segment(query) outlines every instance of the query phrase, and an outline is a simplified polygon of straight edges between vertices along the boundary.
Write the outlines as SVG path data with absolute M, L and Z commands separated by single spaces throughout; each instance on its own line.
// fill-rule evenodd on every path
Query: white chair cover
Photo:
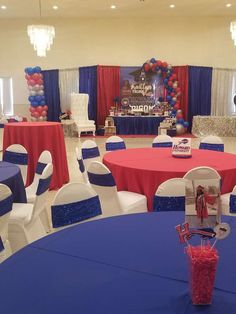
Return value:
M 12 201 L 13 203 L 12 193 L 9 187 L 3 184 L 0 184 L 0 262 L 4 261 L 4 260 L 10 256 L 12 252 L 10 244 L 8 240 L 8 224 L 10 215 L 12 208 Z
M 158 188 L 155 194 L 153 205 L 153 211 L 184 211 L 185 209 L 185 198 L 186 180 L 182 178 L 172 178 L 162 183 Z
M 100 153 L 97 145 L 95 141 L 91 140 L 86 140 L 82 143 L 81 148 L 81 152 L 82 158 L 84 162 L 86 169 L 88 169 L 89 164 L 93 161 L 100 161 Z
M 78 134 L 79 138 L 81 134 L 83 132 L 93 132 L 94 137 L 95 135 L 95 121 L 93 120 L 89 120 L 88 117 L 88 110 L 89 94 L 73 93 L 71 95 L 71 110 L 72 118 L 74 121 L 77 127 L 78 130 Z
M 224 152 L 224 144 L 221 138 L 217 136 L 216 136 L 211 135 L 204 138 L 200 141 L 200 144 L 199 149 L 202 149 L 211 150 Z
M 112 151 L 117 150 L 126 149 L 126 146 L 124 141 L 121 137 L 117 136 L 110 136 L 106 141 L 105 145 L 106 147 L 106 151 Z
M 40 217 L 40 214 L 45 210 L 46 204 L 46 195 L 49 188 L 53 171 L 53 166 L 50 162 L 44 169 L 41 177 L 39 180 L 38 187 L 36 193 L 36 198 L 34 204 L 14 203 L 9 222 L 9 238 L 13 252 L 17 251 L 26 245 L 46 235 L 45 227 L 44 227 Z
M 18 165 L 21 170 L 22 177 L 23 179 L 24 185 L 26 185 L 27 178 L 28 160 L 28 153 L 24 146 L 23 146 L 19 144 L 13 144 L 9 146 L 8 146 L 5 151 L 3 155 L 3 161 L 9 162 L 14 164 Z
M 87 170 L 85 168 L 84 162 L 82 157 L 81 152 L 77 146 L 76 148 L 76 156 L 80 172 L 81 172 L 83 180 L 83 182 L 87 184 L 88 183 L 89 183 L 87 174 Z
M 221 195 L 221 207 L 222 213 L 223 215 L 236 214 L 236 187 L 235 185 L 231 193 L 228 193 Z
M 159 135 L 155 137 L 152 143 L 152 147 L 172 147 L 172 143 L 173 141 L 171 137 L 167 135 L 163 134 L 161 135 Z
M 51 209 L 52 219 L 52 224 L 54 228 L 58 228 L 67 226 L 87 220 L 91 219 L 97 216 L 102 217 L 101 207 L 99 198 L 97 194 L 89 185 L 82 183 L 69 183 L 62 187 L 57 193 L 53 201 Z
M 102 206 L 104 216 L 110 216 L 125 213 L 130 213 L 147 212 L 147 201 L 146 196 L 137 193 L 125 191 L 121 191 L 117 192 L 116 184 L 112 175 L 109 169 L 104 165 L 100 162 L 92 161 L 88 168 L 88 176 L 90 184 L 99 196 Z

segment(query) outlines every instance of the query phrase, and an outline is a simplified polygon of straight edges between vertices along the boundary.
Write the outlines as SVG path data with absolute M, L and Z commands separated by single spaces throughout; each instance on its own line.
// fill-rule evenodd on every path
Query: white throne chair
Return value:
M 88 108 L 89 96 L 88 94 L 76 93 L 72 93 L 71 96 L 71 110 L 72 118 L 77 128 L 78 132 L 78 136 L 79 138 L 82 132 L 93 132 L 93 136 L 95 136 L 95 121 L 93 120 L 89 120 L 88 117 Z

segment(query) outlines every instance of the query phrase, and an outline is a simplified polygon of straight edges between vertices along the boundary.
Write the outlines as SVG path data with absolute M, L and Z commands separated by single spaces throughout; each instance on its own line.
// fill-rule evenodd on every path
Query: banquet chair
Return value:
M 121 137 L 117 136 L 109 136 L 111 137 L 107 138 L 105 145 L 106 147 L 106 151 L 110 151 L 126 149 L 126 146 L 124 141 Z
M 92 187 L 98 194 L 101 202 L 104 216 L 109 216 L 121 214 L 136 213 L 147 212 L 147 201 L 146 196 L 137 193 L 126 191 L 121 191 L 117 192 L 116 184 L 114 179 L 109 169 L 103 164 L 100 162 L 94 161 L 89 164 L 88 170 L 88 175 L 89 181 Z
M 83 182 L 87 184 L 89 183 L 87 173 L 87 169 L 86 171 L 85 166 L 82 158 L 81 153 L 78 147 L 76 147 L 76 158 L 78 163 L 79 169 L 82 175 L 83 181 Z
M 84 162 L 85 168 L 88 169 L 89 164 L 93 161 L 99 161 L 100 159 L 100 154 L 99 149 L 96 143 L 92 140 L 86 140 L 82 143 L 81 150 L 82 158 Z
M 222 214 L 227 215 L 230 213 L 235 214 L 236 214 L 236 187 L 235 185 L 232 191 L 233 192 L 222 194 L 221 197 L 221 206 Z
M 3 154 L 3 161 L 9 162 L 14 164 L 18 165 L 21 170 L 22 177 L 23 179 L 24 185 L 26 185 L 27 178 L 28 160 L 28 153 L 24 146 L 23 146 L 19 144 L 13 144 L 9 146 L 8 146 Z
M 224 152 L 224 144 L 222 140 L 222 139 L 217 136 L 216 136 L 211 135 L 204 138 L 200 141 L 199 149 L 211 150 L 215 151 L 219 151 Z
M 45 210 L 46 202 L 46 197 L 50 184 L 53 171 L 53 166 L 50 162 L 44 169 L 41 177 L 39 181 L 36 193 L 36 198 L 34 204 L 18 203 L 13 203 L 13 209 L 10 215 L 9 224 L 9 239 L 13 252 L 17 251 L 26 245 L 46 235 L 46 231 L 40 218 L 40 214 Z
M 71 113 L 72 119 L 73 119 L 78 131 L 78 136 L 79 138 L 82 132 L 92 132 L 94 137 L 95 135 L 95 121 L 93 120 L 89 120 L 88 116 L 88 112 L 89 94 L 73 93 L 71 95 Z
M 40 155 L 38 160 L 34 177 L 33 181 L 30 186 L 27 187 L 26 190 L 27 203 L 34 203 L 36 198 L 36 193 L 39 181 L 42 175 L 44 168 L 50 163 L 52 163 L 52 156 L 49 150 L 44 150 Z M 50 223 L 48 217 L 47 210 L 45 207 L 45 210 L 40 213 L 40 218 L 47 232 L 49 232 L 51 228 Z
M 91 220 L 98 216 L 102 217 L 102 212 L 99 198 L 96 192 L 88 185 L 84 183 L 68 183 L 61 188 L 57 193 L 52 203 L 51 210 L 52 223 L 53 227 L 59 230 L 63 227 L 69 226 L 81 222 Z
M 185 196 L 186 180 L 182 178 L 172 178 L 160 184 L 155 194 L 153 204 L 153 211 L 185 211 Z
M 12 208 L 12 201 L 13 203 L 12 193 L 9 187 L 3 184 L 0 184 L 0 263 L 10 256 L 12 252 L 10 244 L 8 238 L 8 224 L 10 215 Z
M 194 221 L 191 217 L 194 213 L 196 214 L 195 208 L 196 202 L 196 195 L 198 187 L 200 186 L 206 189 L 207 193 L 208 194 L 215 197 L 215 203 L 214 208 L 208 210 L 209 219 L 206 226 L 210 224 L 209 223 L 214 225 L 218 220 L 219 223 L 221 212 L 221 201 L 220 197 L 221 183 L 221 178 L 218 172 L 214 169 L 206 166 L 197 167 L 190 170 L 185 174 L 183 178 L 187 180 L 192 181 L 194 198 L 194 204 L 190 205 L 186 209 L 188 213 L 190 226 Z
M 163 135 L 159 135 L 155 137 L 152 143 L 152 147 L 172 147 L 172 142 L 173 142 L 171 137 L 169 135 L 161 134 Z

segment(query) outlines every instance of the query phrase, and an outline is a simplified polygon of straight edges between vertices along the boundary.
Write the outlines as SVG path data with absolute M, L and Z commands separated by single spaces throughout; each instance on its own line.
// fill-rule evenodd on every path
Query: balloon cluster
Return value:
M 47 119 L 47 115 L 48 107 L 45 102 L 44 89 L 43 75 L 41 72 L 41 68 L 38 66 L 32 68 L 30 67 L 25 68 L 25 77 L 27 81 L 29 93 L 29 95 L 28 99 L 31 105 L 29 109 L 29 110 L 31 114 L 31 120 L 34 121 L 46 121 Z
M 189 125 L 188 121 L 184 121 L 182 112 L 179 98 L 181 94 L 181 90 L 178 85 L 177 75 L 173 71 L 172 65 L 168 64 L 167 62 L 163 62 L 154 58 L 153 58 L 143 63 L 143 70 L 147 73 L 149 72 L 156 73 L 162 76 L 165 89 L 167 91 L 165 99 L 162 97 L 158 98 L 160 102 L 166 101 L 171 105 L 172 109 L 171 113 L 172 117 L 176 117 L 176 125 L 177 129 L 187 129 Z

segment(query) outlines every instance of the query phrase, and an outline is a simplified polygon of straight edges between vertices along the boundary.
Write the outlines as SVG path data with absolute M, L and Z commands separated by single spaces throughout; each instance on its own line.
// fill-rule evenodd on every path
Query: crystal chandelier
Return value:
M 44 57 L 46 56 L 46 51 L 51 49 L 50 48 L 51 44 L 52 45 L 54 37 L 55 37 L 55 29 L 53 26 L 47 25 L 30 25 L 27 27 L 27 31 L 29 38 L 30 36 L 30 43 L 34 46 L 34 50 L 38 51 L 37 52 L 37 56 Z M 39 0 L 39 5 L 40 17 L 41 19 L 41 0 Z
M 234 45 L 236 45 L 236 21 L 232 22 L 231 21 L 230 28 L 231 36 L 234 42 Z

